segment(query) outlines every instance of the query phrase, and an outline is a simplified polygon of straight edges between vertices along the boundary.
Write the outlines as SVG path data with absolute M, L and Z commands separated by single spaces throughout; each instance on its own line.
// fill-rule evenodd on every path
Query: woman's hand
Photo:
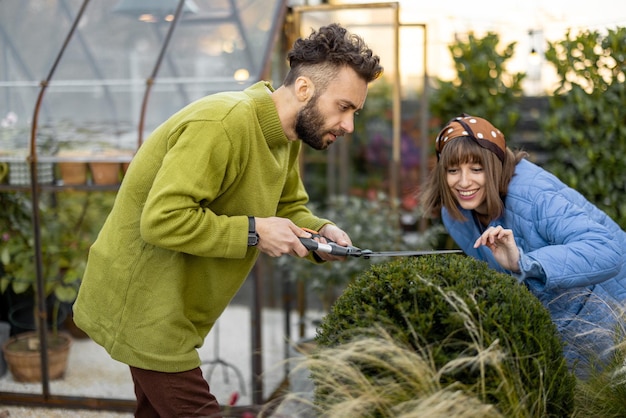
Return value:
M 487 246 L 492 252 L 497 262 L 505 269 L 514 272 L 519 272 L 519 264 L 520 254 L 511 229 L 503 229 L 501 225 L 496 227 L 490 227 L 478 238 L 474 244 L 474 249 L 483 245 Z

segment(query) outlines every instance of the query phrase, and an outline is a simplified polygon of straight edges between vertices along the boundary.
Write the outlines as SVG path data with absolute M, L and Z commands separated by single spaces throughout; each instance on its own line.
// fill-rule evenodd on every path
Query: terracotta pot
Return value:
M 40 340 L 37 332 L 26 332 L 13 337 L 3 344 L 2 349 L 9 370 L 17 382 L 39 382 L 42 380 L 41 367 Z M 58 379 L 64 376 L 67 366 L 72 340 L 68 333 L 60 332 L 57 334 L 49 333 L 47 340 L 48 344 L 48 376 L 50 380 Z
M 96 155 L 93 161 L 89 164 L 92 176 L 92 180 L 94 184 L 106 185 L 119 184 L 128 167 L 129 161 L 132 157 L 133 153 L 127 150 L 109 149 L 100 152 Z
M 68 159 L 68 161 L 62 161 L 58 162 L 59 172 L 64 185 L 76 185 L 85 184 L 87 181 L 88 168 L 87 164 L 84 160 L 89 154 L 87 151 L 74 150 L 70 151 L 62 151 L 56 155 L 62 159 Z M 77 161 L 71 161 L 71 159 L 76 159 Z M 81 162 L 77 160 L 84 159 Z
M 118 162 L 96 162 L 94 161 L 89 163 L 89 166 L 91 173 L 93 183 L 97 185 L 111 185 L 120 183 L 120 178 L 121 164 Z
M 87 163 L 71 162 L 65 162 L 63 163 L 59 163 L 60 172 L 62 180 L 64 185 L 76 185 L 85 184 L 87 180 Z

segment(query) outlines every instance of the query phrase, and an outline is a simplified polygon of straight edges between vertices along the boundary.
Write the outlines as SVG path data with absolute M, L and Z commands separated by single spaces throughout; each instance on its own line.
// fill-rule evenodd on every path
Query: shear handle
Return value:
M 333 255 L 342 256 L 360 256 L 360 249 L 351 246 L 347 247 L 341 246 L 331 241 L 327 243 L 321 243 L 310 238 L 300 238 L 300 240 L 305 247 L 310 251 L 316 251 L 326 253 Z
M 321 235 L 317 231 L 306 228 L 301 228 L 305 231 L 311 233 L 311 238 L 300 238 L 301 241 L 306 248 L 310 251 L 317 251 L 339 256 L 350 256 L 359 257 L 363 254 L 360 248 L 352 246 L 341 246 L 328 238 Z M 324 238 L 328 243 L 320 243 L 312 238 Z

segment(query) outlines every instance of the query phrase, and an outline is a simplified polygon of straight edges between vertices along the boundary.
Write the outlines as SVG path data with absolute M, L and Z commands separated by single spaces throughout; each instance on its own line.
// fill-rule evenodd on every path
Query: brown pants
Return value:
M 174 418 L 201 417 L 222 418 L 221 412 L 217 400 L 211 393 L 208 383 L 203 377 L 200 368 L 178 373 L 169 373 L 152 371 L 136 368 L 131 366 L 130 369 L 134 384 L 137 403 L 135 418 Z

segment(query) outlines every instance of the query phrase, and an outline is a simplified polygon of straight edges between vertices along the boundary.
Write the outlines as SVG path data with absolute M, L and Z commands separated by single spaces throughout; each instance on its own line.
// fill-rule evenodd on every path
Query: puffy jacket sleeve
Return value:
M 519 280 L 533 279 L 535 285 L 543 286 L 545 290 L 562 289 L 587 286 L 602 282 L 618 274 L 623 263 L 623 254 L 617 239 L 611 231 L 593 219 L 588 210 L 571 202 L 563 194 L 556 192 L 545 192 L 538 195 L 532 205 L 530 228 L 520 232 L 516 238 L 521 251 L 520 265 L 521 273 L 516 275 Z

